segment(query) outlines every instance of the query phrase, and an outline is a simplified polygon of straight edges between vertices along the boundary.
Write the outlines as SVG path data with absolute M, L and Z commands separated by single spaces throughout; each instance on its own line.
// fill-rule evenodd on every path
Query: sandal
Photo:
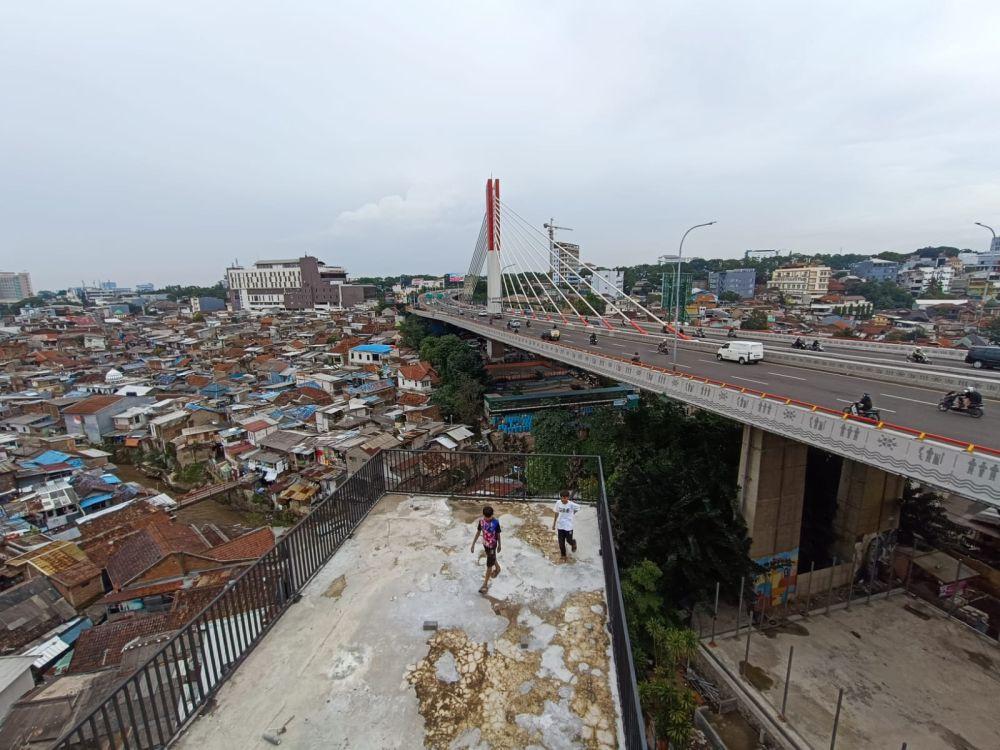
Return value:
M 488 586 L 484 586 L 479 589 L 479 593 L 482 594 L 486 594 L 488 591 Z

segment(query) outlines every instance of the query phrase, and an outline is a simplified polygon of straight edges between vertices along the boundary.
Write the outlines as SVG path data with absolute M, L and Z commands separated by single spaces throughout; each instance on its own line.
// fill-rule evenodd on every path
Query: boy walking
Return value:
M 499 575 L 501 569 L 497 561 L 497 555 L 500 551 L 501 545 L 501 528 L 498 519 L 494 518 L 494 512 L 492 507 L 487 505 L 483 509 L 483 516 L 478 520 L 476 534 L 472 542 L 471 553 L 475 553 L 476 542 L 481 535 L 486 555 L 486 571 L 484 581 L 478 593 L 487 594 L 490 579 Z
M 563 559 L 567 558 L 566 545 L 567 541 L 570 545 L 575 555 L 577 549 L 577 544 L 573 537 L 574 522 L 575 514 L 580 510 L 580 506 L 570 500 L 570 493 L 567 489 L 560 492 L 560 498 L 556 501 L 554 509 L 553 529 L 557 529 L 559 548 Z

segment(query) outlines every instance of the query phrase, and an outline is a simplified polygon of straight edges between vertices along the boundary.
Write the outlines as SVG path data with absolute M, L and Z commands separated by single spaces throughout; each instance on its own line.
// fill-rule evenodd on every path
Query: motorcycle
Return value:
M 657 346 L 657 352 L 663 354 L 667 354 L 671 352 L 670 345 L 665 341 L 660 341 Z
M 861 411 L 857 403 L 854 403 L 844 408 L 843 413 L 849 415 L 862 417 L 882 422 L 879 410 L 873 407 L 872 409 Z
M 738 336 L 735 329 L 729 329 L 728 333 L 727 334 L 727 338 L 732 338 L 734 339 L 738 337 Z
M 790 346 L 794 349 L 805 350 L 809 348 L 807 344 L 799 340 L 795 340 Z
M 957 401 L 959 394 L 954 391 L 950 391 L 940 401 L 938 405 L 938 409 L 943 412 L 952 411 L 960 413 L 964 413 L 973 418 L 979 418 L 983 416 L 984 412 L 982 405 L 973 405 L 965 408 L 957 406 Z
M 631 362 L 634 363 L 640 363 L 641 360 L 638 352 L 631 357 Z
M 589 338 L 589 342 L 592 346 L 597 344 L 597 338 L 596 334 L 591 334 Z
M 821 352 L 825 351 L 820 343 L 814 341 L 810 346 L 809 344 L 808 349 L 812 351 Z
M 696 330 L 695 335 L 698 338 L 706 338 L 706 333 L 705 335 L 704 331 L 700 328 Z
M 925 355 L 918 355 L 911 353 L 906 355 L 906 361 L 913 363 L 929 365 L 932 364 L 930 358 Z

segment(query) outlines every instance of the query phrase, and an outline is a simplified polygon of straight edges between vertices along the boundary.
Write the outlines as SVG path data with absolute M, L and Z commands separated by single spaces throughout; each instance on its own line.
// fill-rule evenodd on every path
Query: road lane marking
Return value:
M 768 374 L 788 378 L 802 381 L 806 381 L 808 379 L 800 377 L 789 375 L 781 373 L 773 372 L 768 371 L 767 375 Z
M 921 400 L 890 394 L 884 393 L 879 394 L 884 397 L 888 397 L 912 402 L 932 406 L 936 406 L 939 405 L 935 402 L 929 402 Z
M 716 360 L 710 360 L 701 358 L 700 357 L 698 361 L 713 364 L 717 363 L 716 362 Z
M 768 385 L 767 382 L 746 378 L 738 376 L 729 376 L 730 378 L 754 383 L 764 385 Z

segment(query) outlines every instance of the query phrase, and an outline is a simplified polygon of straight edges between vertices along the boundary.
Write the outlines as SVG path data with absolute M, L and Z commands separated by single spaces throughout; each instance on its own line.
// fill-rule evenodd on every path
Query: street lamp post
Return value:
M 677 352 L 679 333 L 680 295 L 680 276 L 684 241 L 689 233 L 693 230 L 702 227 L 714 225 L 716 221 L 707 222 L 695 225 L 686 230 L 681 239 L 677 259 L 677 269 L 675 275 L 675 303 L 674 318 L 673 322 L 674 326 L 674 344 L 672 354 L 672 367 L 676 372 Z
M 984 286 L 983 297 L 976 323 L 976 329 L 977 333 L 981 333 L 981 328 L 982 318 L 985 311 L 985 307 L 989 299 L 989 293 L 992 285 L 989 277 L 989 273 L 987 273 Z M 992 251 L 996 241 L 996 233 L 993 228 L 978 221 L 975 224 L 990 231 L 993 239 L 990 249 Z

